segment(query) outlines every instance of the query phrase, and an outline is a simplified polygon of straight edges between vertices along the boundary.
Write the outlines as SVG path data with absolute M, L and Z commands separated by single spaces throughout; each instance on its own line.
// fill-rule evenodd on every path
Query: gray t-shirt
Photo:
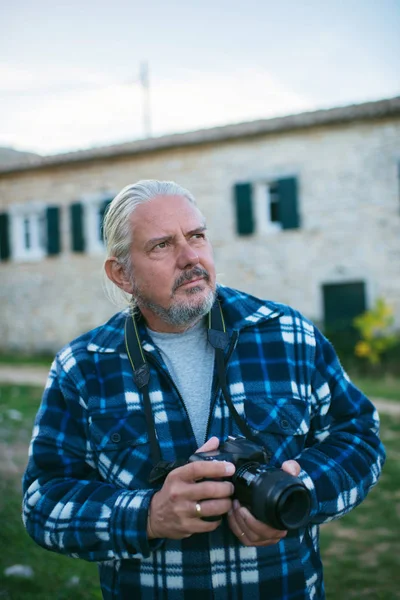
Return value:
M 198 446 L 204 444 L 210 404 L 215 350 L 207 340 L 207 329 L 205 319 L 203 319 L 193 327 L 182 333 L 160 333 L 148 329 L 149 334 L 159 350 L 172 378 L 182 397 L 188 413 Z

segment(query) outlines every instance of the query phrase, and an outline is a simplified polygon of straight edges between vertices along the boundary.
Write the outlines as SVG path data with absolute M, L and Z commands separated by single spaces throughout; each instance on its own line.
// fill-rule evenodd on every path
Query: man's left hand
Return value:
M 258 520 L 244 507 L 236 500 L 234 500 L 233 508 L 228 514 L 228 522 L 232 531 L 241 542 L 246 546 L 269 546 L 277 543 L 287 535 L 287 531 L 278 530 Z M 281 469 L 294 476 L 298 475 L 301 469 L 299 464 L 293 460 L 283 462 Z

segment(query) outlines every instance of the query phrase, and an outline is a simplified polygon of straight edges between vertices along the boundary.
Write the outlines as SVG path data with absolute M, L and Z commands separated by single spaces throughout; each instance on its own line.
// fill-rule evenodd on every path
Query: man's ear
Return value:
M 107 277 L 117 286 L 121 289 L 130 294 L 133 292 L 132 288 L 132 284 L 123 267 L 116 258 L 112 257 L 112 258 L 107 259 L 104 266 Z

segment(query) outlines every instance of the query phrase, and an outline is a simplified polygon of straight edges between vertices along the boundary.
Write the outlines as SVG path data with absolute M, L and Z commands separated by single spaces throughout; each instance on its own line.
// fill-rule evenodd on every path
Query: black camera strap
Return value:
M 255 437 L 245 421 L 239 414 L 233 404 L 229 391 L 226 379 L 226 373 L 225 356 L 224 352 L 228 345 L 229 341 L 229 336 L 226 330 L 221 307 L 219 301 L 216 300 L 209 314 L 209 321 L 208 338 L 209 342 L 215 349 L 215 353 L 218 381 L 224 398 L 233 419 L 241 432 L 246 438 L 258 443 Z
M 133 371 L 134 382 L 141 391 L 143 395 L 144 410 L 148 433 L 153 464 L 156 465 L 161 461 L 161 452 L 157 438 L 148 385 L 150 377 L 150 369 L 143 352 L 134 316 L 130 315 L 126 320 L 125 325 L 125 344 L 127 352 Z
M 125 343 L 127 354 L 131 364 L 135 383 L 143 395 L 144 410 L 148 433 L 153 464 L 157 465 L 162 462 L 161 453 L 157 437 L 149 392 L 150 369 L 143 352 L 134 315 L 129 315 L 125 323 Z M 233 419 L 241 432 L 246 438 L 257 442 L 255 437 L 246 423 L 234 407 L 227 385 L 225 363 L 225 352 L 230 340 L 225 325 L 220 302 L 216 300 L 208 316 L 208 340 L 215 350 L 217 373 L 218 381 L 223 395 Z

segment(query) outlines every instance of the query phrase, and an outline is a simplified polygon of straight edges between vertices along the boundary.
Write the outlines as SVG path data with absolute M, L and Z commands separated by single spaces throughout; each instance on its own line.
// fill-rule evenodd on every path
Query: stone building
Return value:
M 395 308 L 396 324 L 400 327 L 400 97 L 392 99 L 143 140 L 130 143 L 35 159 L 12 167 L 3 166 L 0 171 L 0 351 L 53 351 L 80 333 L 105 321 L 115 310 L 102 290 L 102 262 L 101 219 L 108 201 L 126 184 L 149 178 L 175 180 L 191 190 L 208 221 L 220 282 L 264 297 L 291 304 L 322 326 L 342 326 L 381 296 Z

